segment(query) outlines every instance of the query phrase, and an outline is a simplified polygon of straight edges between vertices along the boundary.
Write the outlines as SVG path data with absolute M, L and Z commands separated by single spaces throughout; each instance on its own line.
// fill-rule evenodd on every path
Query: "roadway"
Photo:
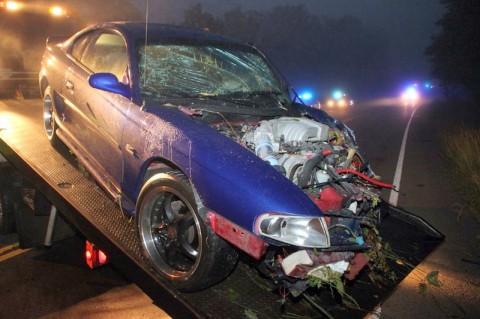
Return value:
M 447 236 L 445 242 L 405 279 L 387 301 L 381 305 L 381 318 L 480 318 L 480 266 L 462 260 L 479 259 L 479 225 L 470 215 L 462 210 L 463 201 L 454 191 L 448 165 L 440 153 L 438 138 L 438 132 L 446 132 L 448 126 L 443 126 L 443 122 L 433 116 L 434 110 L 429 105 L 421 105 L 413 117 L 407 141 L 398 202 L 399 206 L 424 218 Z M 91 318 L 100 316 L 106 318 L 159 318 L 168 317 L 139 288 L 124 278 L 110 265 L 92 272 L 83 265 L 82 251 L 72 251 L 70 260 L 62 260 L 58 257 L 66 255 L 63 250 L 78 246 L 79 237 L 75 237 L 48 250 L 42 249 L 20 250 L 12 246 L 16 241 L 15 236 L 0 236 L 0 301 L 0 315 L 6 318 L 51 318 L 76 317 Z M 354 130 L 362 150 L 367 156 L 375 172 L 388 182 L 394 180 L 402 138 L 413 108 L 400 106 L 397 101 L 385 99 L 356 105 L 347 109 L 328 110 L 331 114 L 342 120 Z M 433 270 L 439 270 L 439 278 L 444 285 L 439 288 L 429 285 L 425 295 L 419 294 L 419 284 L 426 282 L 426 275 Z M 37 108 L 38 100 L 0 101 L 0 103 L 31 103 L 32 110 Z M 390 193 L 386 191 L 382 196 L 388 200 Z M 75 292 L 71 291 L 74 284 Z
M 441 153 L 440 137 L 450 130 L 456 119 L 443 118 L 441 111 L 434 109 L 439 105 L 426 103 L 419 106 L 412 119 L 406 144 L 398 201 L 398 206 L 425 219 L 446 236 L 445 241 L 411 273 L 381 307 L 381 318 L 480 318 L 480 267 L 478 263 L 480 259 L 480 225 L 468 211 L 463 200 L 454 190 L 452 174 L 448 162 Z M 404 106 L 394 99 L 382 99 L 354 106 L 348 109 L 332 110 L 328 112 L 341 119 L 355 131 L 357 140 L 377 174 L 382 176 L 383 180 L 391 182 L 394 178 L 403 135 L 414 108 L 410 106 Z M 439 288 L 428 284 L 426 277 L 430 272 L 439 270 L 439 278 L 443 285 Z M 422 283 L 427 283 L 428 288 L 425 295 L 419 292 Z M 387 202 L 390 197 L 390 190 L 382 195 Z

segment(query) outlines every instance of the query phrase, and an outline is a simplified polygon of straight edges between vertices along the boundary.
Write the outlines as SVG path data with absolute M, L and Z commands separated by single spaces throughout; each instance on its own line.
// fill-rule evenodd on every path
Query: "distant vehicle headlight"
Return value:
M 338 101 L 338 105 L 341 107 L 345 107 L 347 104 L 345 99 L 341 99 Z
M 418 100 L 419 98 L 419 94 L 415 87 L 410 87 L 406 89 L 402 95 L 402 99 L 407 102 L 414 102 Z
M 335 104 L 335 102 L 331 99 L 330 98 L 327 102 L 327 106 L 329 107 L 333 107 Z
M 280 242 L 296 246 L 313 248 L 314 247 L 321 248 L 330 247 L 330 239 L 326 223 L 323 217 L 316 217 L 294 216 L 288 215 L 267 213 L 259 216 L 257 219 L 255 228 L 258 235 L 270 238 Z

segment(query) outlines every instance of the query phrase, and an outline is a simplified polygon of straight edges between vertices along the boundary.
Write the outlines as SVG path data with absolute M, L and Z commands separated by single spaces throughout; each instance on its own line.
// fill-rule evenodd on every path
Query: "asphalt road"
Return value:
M 465 206 L 465 202 L 455 191 L 451 172 L 447 160 L 442 156 L 439 140 L 442 134 L 447 134 L 455 122 L 455 118 L 445 118 L 437 105 L 427 103 L 418 107 L 412 120 L 407 141 L 398 201 L 398 206 L 425 219 L 446 236 L 445 241 L 407 277 L 381 307 L 381 318 L 480 318 L 480 241 L 480 226 Z M 355 132 L 361 148 L 366 154 L 375 172 L 388 182 L 393 181 L 403 134 L 414 108 L 403 106 L 394 100 L 385 99 L 354 106 L 348 110 L 332 110 L 332 114 L 345 121 Z M 442 284 L 439 288 L 428 283 L 427 276 L 433 271 L 439 271 L 438 277 Z M 420 284 L 426 284 L 426 294 L 420 293 Z M 383 197 L 388 200 L 390 193 L 386 192 Z
M 432 108 L 424 105 L 418 109 L 410 128 L 398 202 L 399 206 L 424 218 L 447 236 L 444 243 L 410 274 L 386 302 L 381 307 L 381 318 L 480 318 L 480 266 L 463 260 L 480 260 L 479 240 L 480 226 L 463 208 L 463 202 L 453 189 L 448 165 L 440 154 L 438 139 L 438 132 L 448 132 L 448 127 L 434 115 Z M 166 316 L 139 288 L 127 280 L 111 265 L 92 271 L 83 263 L 81 239 L 77 237 L 54 245 L 52 249 L 46 250 L 42 248 L 25 251 L 9 246 L 16 242 L 15 236 L 0 236 L 0 317 L 7 318 L 162 318 Z M 394 100 L 385 99 L 366 103 L 341 110 L 330 110 L 331 114 L 345 121 L 355 132 L 359 143 L 376 173 L 388 182 L 393 180 L 403 134 L 412 110 L 401 106 Z M 433 270 L 439 270 L 439 280 L 444 284 L 439 288 L 428 285 L 425 276 Z M 418 294 L 420 283 L 426 283 L 428 288 L 425 295 Z M 390 192 L 386 192 L 383 197 L 388 198 Z M 65 255 L 72 257 L 65 260 Z

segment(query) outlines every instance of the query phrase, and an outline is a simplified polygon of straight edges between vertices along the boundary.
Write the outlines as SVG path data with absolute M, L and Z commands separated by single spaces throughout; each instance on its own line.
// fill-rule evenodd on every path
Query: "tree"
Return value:
M 473 96 L 477 104 L 480 103 L 480 2 L 473 0 L 442 0 L 442 3 L 446 6 L 447 12 L 437 23 L 442 29 L 439 35 L 434 36 L 430 45 L 425 51 L 430 60 L 432 75 L 439 80 L 441 84 L 445 89 L 447 93 L 456 87 L 460 87 L 464 89 Z
M 184 20 L 183 25 L 190 27 L 195 28 L 212 31 L 219 31 L 217 30 L 219 22 L 214 18 L 212 14 L 204 12 L 201 4 L 199 3 L 194 5 L 189 9 L 184 12 Z

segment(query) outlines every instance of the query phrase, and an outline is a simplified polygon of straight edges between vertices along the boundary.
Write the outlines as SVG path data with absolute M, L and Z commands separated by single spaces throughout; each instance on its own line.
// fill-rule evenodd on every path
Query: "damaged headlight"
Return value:
M 328 230 L 325 221 L 323 217 L 308 217 L 266 213 L 259 216 L 256 222 L 256 230 L 257 234 L 263 236 L 288 244 L 301 247 L 320 248 L 330 247 L 330 240 Z

